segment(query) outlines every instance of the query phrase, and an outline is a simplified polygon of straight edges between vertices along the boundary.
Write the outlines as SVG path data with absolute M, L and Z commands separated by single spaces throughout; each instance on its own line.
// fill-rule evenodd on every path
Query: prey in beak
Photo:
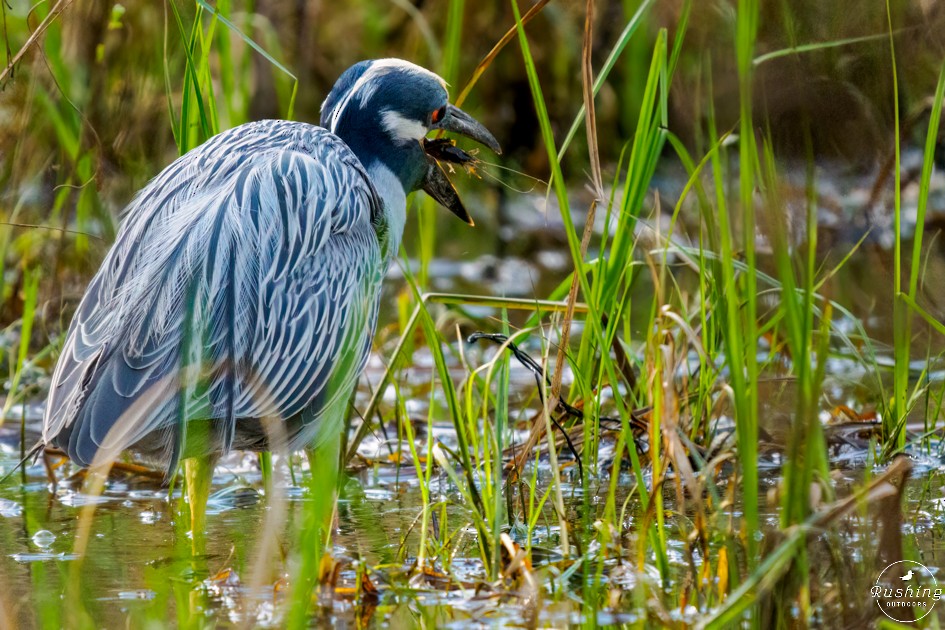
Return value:
M 467 168 L 474 165 L 479 160 L 456 146 L 454 141 L 446 138 L 432 139 L 423 138 L 422 142 L 424 150 L 428 157 L 427 172 L 422 183 L 422 189 L 439 203 L 469 225 L 475 224 L 459 198 L 457 191 L 448 178 L 441 163 L 456 164 Z M 497 154 L 501 154 L 501 148 L 494 136 L 480 123 L 457 107 L 447 103 L 440 118 L 433 123 L 432 128 L 459 133 L 487 147 Z

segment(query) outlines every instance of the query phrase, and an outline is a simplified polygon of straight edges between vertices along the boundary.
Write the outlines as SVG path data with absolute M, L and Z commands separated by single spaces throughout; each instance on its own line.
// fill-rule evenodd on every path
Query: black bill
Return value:
M 423 183 L 423 190 L 434 199 L 463 221 L 472 226 L 474 222 L 462 203 L 455 188 L 449 180 L 442 167 L 435 159 L 430 159 L 428 166 L 428 171 Z
M 430 158 L 427 173 L 422 186 L 424 191 L 462 220 L 472 226 L 474 222 L 460 200 L 455 188 L 449 180 L 440 162 L 444 162 L 464 166 L 470 166 L 478 160 L 457 147 L 452 140 L 442 138 L 423 141 L 424 150 Z M 433 127 L 461 134 L 482 144 L 498 154 L 502 153 L 501 148 L 494 136 L 480 123 L 454 105 L 446 105 L 447 111 L 442 120 Z

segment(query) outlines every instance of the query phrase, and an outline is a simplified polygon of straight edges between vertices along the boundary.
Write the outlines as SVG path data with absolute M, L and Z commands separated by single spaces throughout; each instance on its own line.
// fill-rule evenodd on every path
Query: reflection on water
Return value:
M 118 474 L 97 504 L 87 556 L 81 571 L 82 607 L 100 627 L 137 626 L 148 620 L 192 619 L 194 596 L 204 617 L 222 623 L 280 624 L 287 565 L 282 566 L 263 590 L 250 588 L 242 579 L 252 574 L 254 555 L 268 508 L 265 498 L 258 498 L 262 484 L 253 456 L 232 455 L 218 467 L 208 523 L 208 552 L 195 564 L 191 557 L 186 510 L 181 518 L 180 493 L 156 486 L 154 481 Z M 467 527 L 464 541 L 454 541 L 453 555 L 438 559 L 433 573 L 410 575 L 417 543 L 421 496 L 415 470 L 390 463 L 397 458 L 382 458 L 351 472 L 340 501 L 332 557 L 340 563 L 329 613 L 341 626 L 354 627 L 364 620 L 365 608 L 351 598 L 357 589 L 359 567 L 367 568 L 378 596 L 368 613 L 373 623 L 415 625 L 421 618 L 460 628 L 473 619 L 492 624 L 522 624 L 534 613 L 542 624 L 563 626 L 580 621 L 580 565 L 565 560 L 559 552 L 560 532 L 552 510 L 532 532 L 532 567 L 546 591 L 537 610 L 520 591 L 491 590 L 485 568 L 476 553 L 474 529 Z M 58 602 L 67 593 L 78 514 L 90 499 L 65 483 L 53 494 L 45 487 L 43 466 L 30 466 L 26 485 L 9 484 L 0 491 L 0 580 L 3 601 L 22 627 L 47 624 L 52 615 L 29 602 Z M 943 460 L 926 457 L 916 460 L 916 471 L 907 494 L 905 533 L 931 566 L 943 543 L 942 502 L 927 501 L 929 485 L 942 484 Z M 610 556 L 602 565 L 604 583 L 623 590 L 677 588 L 679 584 L 661 585 L 654 557 L 640 568 Z M 607 474 L 590 476 L 590 502 L 586 501 L 572 468 L 563 484 L 567 515 L 574 528 L 584 527 L 586 509 L 600 510 L 610 481 Z M 686 518 L 667 520 L 667 555 L 671 575 L 685 576 L 691 563 Z M 282 472 L 288 516 L 281 538 L 286 547 L 309 498 L 307 489 L 290 486 L 285 462 L 276 457 L 276 468 Z M 468 514 L 455 506 L 463 501 L 444 475 L 435 474 L 430 489 L 434 501 L 451 500 L 445 515 L 451 532 L 462 525 Z M 844 452 L 860 454 L 858 462 L 839 457 L 831 474 L 838 492 L 847 492 L 862 479 L 865 449 L 848 446 Z M 848 528 L 825 547 L 845 545 L 854 563 L 864 542 L 866 521 Z M 632 549 L 642 514 L 638 499 L 630 500 L 621 538 Z M 770 493 L 778 484 L 777 454 L 764 454 L 762 493 Z M 604 612 L 611 621 L 630 622 L 640 614 L 630 601 Z M 762 522 L 770 533 L 779 529 L 778 510 L 762 495 Z M 673 613 L 674 620 L 694 622 L 701 612 L 692 605 Z M 829 619 L 847 604 L 826 598 L 819 613 Z M 528 544 L 525 527 L 517 521 L 507 532 L 520 545 Z M 4 468 L 13 462 L 8 431 L 4 430 Z M 539 483 L 546 488 L 550 481 L 548 466 L 540 465 Z M 629 490 L 635 484 L 629 472 L 622 472 L 620 486 Z M 555 580 L 570 574 L 563 591 L 553 594 Z M 664 488 L 667 510 L 674 506 L 674 490 Z M 369 441 L 361 450 L 365 453 L 380 446 Z M 296 472 L 305 467 L 302 458 L 296 459 Z M 388 444 L 396 453 L 407 444 Z M 594 558 L 602 550 L 591 548 L 586 551 Z M 438 510 L 433 535 L 441 524 Z M 773 411 L 777 398 L 765 410 Z

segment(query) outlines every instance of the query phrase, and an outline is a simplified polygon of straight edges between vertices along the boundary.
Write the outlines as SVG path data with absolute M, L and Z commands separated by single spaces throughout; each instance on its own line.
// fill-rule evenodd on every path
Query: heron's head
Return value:
M 472 221 L 440 164 L 444 162 L 465 165 L 475 160 L 447 140 L 427 140 L 427 135 L 436 130 L 451 131 L 468 137 L 486 146 L 497 153 L 501 152 L 498 142 L 486 128 L 460 109 L 449 103 L 445 82 L 437 75 L 412 63 L 397 59 L 361 61 L 342 73 L 322 106 L 321 124 L 344 140 L 370 172 L 374 163 L 380 163 L 396 175 L 407 194 L 421 188 L 442 205 L 468 223 Z

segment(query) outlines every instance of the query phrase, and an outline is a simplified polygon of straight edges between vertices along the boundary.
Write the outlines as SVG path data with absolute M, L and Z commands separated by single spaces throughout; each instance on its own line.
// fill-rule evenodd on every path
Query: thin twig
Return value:
M 63 233 L 79 235 L 94 239 L 101 241 L 105 241 L 101 237 L 81 231 L 74 230 L 53 226 L 4 221 L 0 221 L 0 225 L 32 229 L 48 230 Z
M 604 194 L 596 125 L 596 112 L 594 100 L 594 81 L 592 63 L 594 0 L 587 0 L 584 35 L 584 43 L 582 53 L 582 75 L 583 97 L 585 108 L 585 117 L 590 165 L 590 174 L 595 200 L 604 199 Z

